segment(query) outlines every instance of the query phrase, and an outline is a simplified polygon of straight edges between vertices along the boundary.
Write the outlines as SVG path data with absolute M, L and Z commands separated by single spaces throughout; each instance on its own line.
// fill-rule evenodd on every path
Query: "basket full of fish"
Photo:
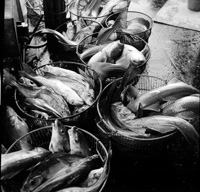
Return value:
M 77 18 L 76 20 L 72 20 L 71 18 L 69 19 L 67 19 L 66 22 L 57 27 L 56 30 L 57 31 L 62 34 L 65 39 L 65 41 L 59 41 L 60 46 L 64 49 L 68 51 L 76 51 L 76 46 L 86 37 L 94 33 L 98 33 L 103 27 L 101 23 L 99 23 L 96 21 L 95 20 L 93 21 L 85 19 Z M 87 44 L 90 44 L 93 40 L 92 38 L 88 38 L 88 40 Z
M 120 26 L 120 28 L 116 29 L 110 37 L 111 39 L 118 38 L 116 37 L 124 34 L 135 35 L 136 35 L 140 37 L 145 41 L 148 42 L 151 32 L 153 25 L 153 19 L 149 16 L 141 12 L 133 11 L 129 11 L 127 12 L 126 21 L 126 25 Z M 120 13 L 113 13 L 113 14 L 106 18 L 106 26 L 109 28 L 113 26 L 118 17 Z
M 101 95 L 97 103 L 98 118 L 96 119 L 97 127 L 102 136 L 105 137 L 110 138 L 114 146 L 115 146 L 120 150 L 124 152 L 130 152 L 130 154 L 136 152 L 144 154 L 152 154 L 152 152 L 157 152 L 165 149 L 172 142 L 178 138 L 182 138 L 189 143 L 192 149 L 199 150 L 199 134 L 195 127 L 192 125 L 191 120 L 199 115 L 200 94 L 199 90 L 188 84 L 176 79 L 173 79 L 168 82 L 165 81 L 156 77 L 143 75 L 138 75 L 132 73 L 133 83 L 129 84 L 123 83 L 126 82 L 124 77 L 116 80 L 107 85 L 103 90 Z
M 98 34 L 94 34 L 87 37 L 80 43 L 85 46 L 82 50 L 77 45 L 77 55 L 79 56 L 80 60 L 84 62 L 88 66 L 92 68 L 100 77 L 102 81 L 107 83 L 109 81 L 123 76 L 124 73 L 127 69 L 130 64 L 133 65 L 139 69 L 141 74 L 146 68 L 147 63 L 150 58 L 150 48 L 147 43 L 138 36 L 134 36 L 131 41 L 137 42 L 139 41 L 143 42 L 143 46 L 139 49 L 131 44 L 130 41 L 120 39 L 113 41 L 108 41 L 102 44 L 97 44 L 98 40 Z M 84 44 L 84 41 L 88 38 L 93 38 L 93 44 Z
M 51 126 L 42 127 L 32 131 L 16 140 L 10 147 L 5 154 L 1 154 L 1 188 L 3 192 L 17 191 L 26 192 L 30 191 L 35 192 L 44 191 L 48 192 L 75 191 L 102 191 L 108 178 L 110 169 L 110 160 L 112 155 L 112 151 L 108 142 L 108 148 L 94 135 L 82 129 L 75 126 L 66 126 L 56 119 Z M 18 145 L 22 142 L 26 141 L 26 149 L 18 150 L 13 150 L 17 144 Z
M 20 113 L 27 121 L 31 129 L 51 124 L 52 120 L 59 119 L 64 123 L 76 125 L 86 123 L 89 116 L 93 114 L 92 112 L 102 90 L 102 84 L 98 75 L 92 70 L 83 64 L 72 62 L 56 62 L 44 65 L 34 70 L 27 65 L 23 65 L 28 69 L 18 72 L 19 78 L 17 79 L 5 72 L 10 82 L 10 85 L 15 87 L 14 99 L 17 107 Z

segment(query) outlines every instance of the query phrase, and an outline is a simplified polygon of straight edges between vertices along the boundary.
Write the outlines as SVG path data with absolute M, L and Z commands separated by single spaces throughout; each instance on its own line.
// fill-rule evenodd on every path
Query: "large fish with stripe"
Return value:
M 140 105 L 140 109 L 151 109 L 151 105 L 162 101 L 174 101 L 183 97 L 186 96 L 193 94 L 199 94 L 200 92 L 200 91 L 191 85 L 185 83 L 175 78 L 174 78 L 166 85 L 160 87 L 149 91 L 141 95 L 138 98 L 131 100 L 127 106 L 131 111 L 135 113 L 138 111 Z

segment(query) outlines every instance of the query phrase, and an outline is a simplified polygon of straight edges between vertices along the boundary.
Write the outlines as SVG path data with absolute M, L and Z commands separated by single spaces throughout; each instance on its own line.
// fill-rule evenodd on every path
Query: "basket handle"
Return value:
M 114 132 L 110 131 L 109 132 L 104 129 L 103 127 L 107 126 L 104 124 L 102 119 L 100 120 L 96 123 L 97 126 L 106 138 L 111 138 L 114 134 Z

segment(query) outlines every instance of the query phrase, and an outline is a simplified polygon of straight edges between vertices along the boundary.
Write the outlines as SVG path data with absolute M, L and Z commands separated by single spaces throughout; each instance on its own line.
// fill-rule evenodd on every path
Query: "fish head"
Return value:
M 71 153 L 74 154 L 82 155 L 86 156 L 90 154 L 90 151 L 87 140 L 83 134 L 79 129 L 78 131 L 78 128 L 74 126 L 73 128 L 72 126 L 72 128 L 68 130 L 70 141 Z
M 136 65 L 136 66 L 141 64 L 145 62 L 145 58 L 143 54 L 139 51 L 131 51 L 126 54 L 127 58 L 130 62 L 131 64 Z
M 25 77 L 22 77 L 18 80 L 20 84 L 28 86 L 37 87 L 37 84 L 31 80 Z
M 53 153 L 58 152 L 69 152 L 70 150 L 69 136 L 67 128 L 66 128 L 57 118 L 53 124 L 52 122 L 52 133 L 50 142 L 49 146 L 49 150 Z
M 42 183 L 44 179 L 43 179 L 42 175 L 37 175 L 33 177 L 32 178 L 32 174 L 30 174 L 27 178 L 22 187 L 20 191 L 21 192 L 31 192 L 35 189 Z

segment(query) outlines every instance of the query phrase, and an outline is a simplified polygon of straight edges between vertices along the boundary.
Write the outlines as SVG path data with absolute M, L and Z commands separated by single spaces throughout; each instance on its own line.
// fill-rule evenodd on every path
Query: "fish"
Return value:
M 13 108 L 7 105 L 5 108 L 4 113 L 5 111 L 5 120 L 3 131 L 5 139 L 6 144 L 9 146 L 15 142 L 16 140 L 25 135 L 30 131 L 28 126 L 26 122 L 21 118 Z M 31 139 L 30 136 L 27 136 L 22 139 L 15 145 L 18 150 L 28 150 L 32 149 L 30 142 Z
M 106 5 L 105 4 L 103 8 L 98 15 L 98 18 L 95 20 L 99 23 L 103 23 L 102 22 L 104 18 L 104 16 L 105 16 L 112 12 L 113 8 L 117 5 L 121 3 L 121 0 L 111 0 L 107 2 Z
M 127 120 L 124 120 L 124 122 L 120 121 L 122 123 L 123 127 L 127 128 L 133 131 L 140 129 L 146 129 L 144 133 L 150 133 L 155 132 L 163 134 L 165 134 L 176 131 L 177 130 L 181 133 L 189 144 L 196 149 L 199 150 L 199 135 L 198 133 L 191 123 L 181 118 L 163 115 L 155 115 L 153 116 L 145 117 Z
M 78 185 L 81 187 L 89 187 L 95 184 L 98 180 L 103 172 L 103 167 L 101 167 L 97 169 L 91 170 L 87 177 L 83 182 Z
M 115 61 L 119 58 L 122 53 L 124 49 L 124 44 L 122 43 L 118 40 L 116 41 L 115 41 L 111 43 L 110 43 L 102 49 L 103 52 L 104 50 L 107 56 L 108 60 L 107 60 L 108 62 Z
M 133 132 L 134 136 L 139 137 L 148 137 L 151 135 L 148 133 L 146 133 L 146 128 L 141 126 L 140 127 L 136 127 L 136 126 L 131 129 L 128 125 L 130 125 L 126 122 L 131 122 L 135 119 L 137 118 L 136 115 L 125 106 L 124 106 L 122 102 L 114 102 L 116 103 L 112 103 L 111 108 L 111 116 L 113 120 L 113 121 L 117 126 L 123 130 L 128 131 L 126 130 L 131 130 Z M 132 128 L 132 125 L 131 126 Z
M 86 110 L 91 106 L 88 105 L 84 105 L 80 107 L 79 106 L 75 107 L 74 106 L 73 114 L 77 114 L 82 112 Z
M 69 104 L 74 105 L 83 105 L 83 101 L 78 95 L 75 91 L 68 86 L 67 86 L 62 82 L 56 79 L 48 79 L 42 76 L 38 75 L 33 75 L 27 74 L 27 73 L 23 71 L 19 71 L 19 74 L 39 83 L 43 85 L 51 88 L 58 94 L 62 95 Z
M 47 113 L 56 117 L 61 118 L 62 116 L 52 107 L 42 99 L 38 98 L 25 98 L 24 101 L 24 103 L 23 103 L 26 107 L 27 109 L 31 110 L 35 109 L 33 110 L 39 110 Z
M 24 77 L 20 77 L 19 81 L 18 79 L 18 83 L 19 83 L 23 85 L 35 87 L 38 87 L 38 85 L 33 81 L 29 79 Z
M 91 155 L 91 150 L 89 146 L 89 144 L 86 137 L 85 137 L 84 133 L 81 132 L 77 127 L 73 126 L 74 127 L 71 127 L 68 131 L 69 136 L 70 148 L 71 149 L 70 154 L 76 154 L 84 156 L 88 156 Z
M 61 76 L 56 76 L 49 73 L 48 72 L 48 76 L 47 73 L 46 73 L 44 77 L 48 79 L 55 79 L 59 80 L 68 86 L 76 92 L 84 102 L 88 105 L 92 105 L 94 101 L 95 97 L 94 90 L 90 88 L 90 84 L 88 83 L 81 83 L 78 81 L 67 77 Z
M 120 2 L 113 7 L 112 10 L 113 13 L 119 12 L 129 7 L 129 5 L 131 1 L 129 0 L 124 0 Z
M 61 189 L 55 192 L 96 192 L 100 190 L 100 188 L 105 181 L 108 177 L 110 168 L 110 160 L 112 155 L 112 151 L 111 149 L 108 153 L 108 157 L 105 159 L 104 166 L 94 170 L 90 171 L 90 172 L 87 177 L 85 181 L 82 182 L 79 186 L 75 187 L 70 187 Z
M 71 3 L 69 4 L 70 16 L 71 20 L 75 20 L 73 21 L 78 20 L 79 10 L 79 8 L 80 0 L 75 0 L 71 1 Z
M 108 57 L 107 56 L 106 52 L 102 50 L 98 52 L 92 56 L 89 60 L 87 64 L 89 66 L 92 64 L 90 63 L 101 62 L 106 62 Z
M 15 82 L 15 84 L 13 81 L 13 84 L 23 96 L 27 98 L 31 97 L 32 98 L 36 98 L 44 100 L 50 107 L 54 108 L 54 111 L 61 117 L 67 117 L 71 114 L 68 104 L 61 95 L 57 94 L 54 90 L 49 87 L 45 86 L 41 86 L 37 87 L 27 86 L 21 85 Z
M 119 124 L 117 120 L 120 119 L 120 121 L 127 123 L 125 122 L 131 120 L 132 120 L 136 118 L 137 118 L 135 114 L 125 106 L 123 104 L 121 101 L 117 101 L 119 102 L 112 103 L 111 106 L 111 114 L 113 117 L 113 119 L 117 125 L 118 124 L 121 128 L 121 126 L 120 122 Z M 114 112 L 118 117 L 116 120 L 115 116 L 114 114 L 113 116 Z M 126 127 L 122 127 L 123 130 L 125 128 L 126 130 Z
M 38 33 L 36 34 L 49 34 L 53 35 L 61 42 L 69 45 L 76 46 L 78 45 L 76 42 L 69 39 L 62 35 L 63 34 L 53 29 L 45 28 L 39 30 L 34 34 Z
M 99 35 L 98 36 L 96 43 L 96 45 L 100 45 L 106 43 L 111 35 L 112 35 L 113 32 L 115 32 L 115 30 L 123 28 L 126 28 L 127 12 L 127 10 L 125 10 L 120 13 L 115 21 L 115 22 L 111 28 L 109 28 Z M 97 20 L 103 20 L 100 18 L 95 21 L 100 22 Z M 113 1 L 109 1 L 110 4 Z
M 96 26 L 92 26 L 91 25 L 87 26 L 83 28 L 78 32 L 75 34 L 74 41 L 78 42 L 77 43 L 82 45 L 83 44 L 82 40 L 84 39 L 84 44 L 90 44 L 92 41 L 92 34 L 94 33 L 95 27 Z
M 193 94 L 199 94 L 200 92 L 200 91 L 191 85 L 185 83 L 181 81 L 176 78 L 173 78 L 172 80 L 168 82 L 168 84 L 155 89 L 149 91 L 143 94 L 134 100 L 130 102 L 129 103 L 127 106 L 132 112 L 136 113 L 138 109 L 138 108 L 140 104 L 141 109 L 147 109 L 148 107 L 151 109 L 150 107 L 151 105 L 160 101 L 174 101 L 185 96 L 187 96 Z
M 73 162 L 69 171 L 69 169 L 67 166 L 62 168 L 62 169 L 49 179 L 43 183 L 38 187 L 34 190 L 31 192 L 49 192 L 53 190 L 54 191 L 58 190 L 64 186 L 66 187 L 70 185 L 73 185 L 79 182 L 80 182 L 81 179 L 86 177 L 91 170 L 96 168 L 98 165 L 99 160 L 99 156 L 96 154 L 94 154 L 94 155 L 83 158 L 77 163 L 73 164 Z
M 95 0 L 95 3 L 92 9 L 91 10 L 90 16 L 91 15 L 93 17 L 97 17 L 99 14 L 100 6 L 102 1 L 100 0 Z
M 69 152 L 71 150 L 69 138 L 70 138 L 68 132 L 67 128 L 57 119 L 52 123 L 52 132 L 50 141 L 49 146 L 49 151 L 53 152 L 51 153 L 62 152 Z
M 124 63 L 125 61 L 125 66 L 127 62 L 128 66 L 130 63 L 135 65 L 138 66 L 141 64 L 143 64 L 146 60 L 145 56 L 137 49 L 133 46 L 126 44 L 124 44 L 124 48 L 120 58 L 116 61 L 117 64 L 122 63 Z
M 97 45 L 91 46 L 83 50 L 83 52 L 79 54 L 79 58 L 84 61 L 88 60 L 92 56 L 98 52 L 102 50 L 102 48 L 106 46 L 106 44 L 102 44 L 104 45 Z
M 198 116 L 199 116 L 200 104 L 200 94 L 191 94 L 193 95 L 186 96 L 179 99 L 178 99 L 171 104 L 168 105 L 161 110 L 161 114 L 163 115 L 174 116 L 182 118 L 186 120 L 191 120 Z
M 96 4 L 100 5 L 101 1 L 102 0 L 91 0 L 83 9 L 81 12 L 81 16 L 86 17 L 90 16 L 90 15 L 92 11 L 93 10 L 94 15 L 98 15 L 97 11 L 99 10 L 94 10 L 92 9 L 94 8 Z
M 75 27 L 72 21 L 71 21 L 67 23 L 67 27 L 66 36 L 67 36 L 69 40 L 73 40 L 73 39 L 75 35 Z
M 1 179 L 4 180 L 13 178 L 16 175 L 23 170 L 25 170 L 32 166 L 36 164 L 40 161 L 46 157 L 50 154 L 50 151 L 47 150 L 41 147 L 37 147 L 31 150 L 19 150 L 17 151 L 4 154 L 1 154 Z
M 49 65 L 47 65 L 43 66 L 43 67 L 36 70 L 36 74 L 38 70 L 45 72 L 48 72 L 58 76 L 63 76 L 79 81 L 81 83 L 85 82 L 86 80 L 83 76 L 72 70 L 67 69 L 55 66 Z
M 38 110 L 30 110 L 29 114 L 37 118 L 39 118 L 47 120 L 49 119 L 49 114 L 46 113 Z
M 93 62 L 95 63 L 90 63 L 90 65 L 89 65 L 99 76 L 101 80 L 101 81 L 105 81 L 108 78 L 114 76 L 116 77 L 116 74 L 122 74 L 124 73 L 126 69 L 125 67 L 118 64 L 115 64 L 107 62 Z
M 39 163 L 37 164 L 29 170 L 30 172 L 27 177 L 24 181 L 23 183 L 20 191 L 23 192 L 28 192 L 32 191 L 41 185 L 41 184 L 49 179 L 54 176 L 57 172 L 61 170 L 62 168 L 67 167 L 70 169 L 71 164 L 77 162 L 83 158 L 83 157 L 78 156 L 76 155 L 72 155 L 65 152 L 59 152 L 51 154 Z M 64 160 L 64 164 L 63 162 Z
M 121 29 L 122 32 L 132 35 L 139 34 L 146 31 L 147 30 L 148 30 L 147 26 L 137 21 L 137 19 L 143 19 L 141 18 L 135 18 L 131 20 L 126 29 Z M 148 23 L 149 26 L 149 22 L 146 20 Z
M 119 41 L 115 41 L 106 45 L 102 50 L 98 52 L 90 58 L 90 59 L 87 64 L 90 66 L 90 63 L 101 62 L 109 62 L 114 61 L 121 56 L 122 52 L 124 48 L 124 44 L 122 43 L 118 40 Z
M 127 103 L 129 103 L 132 99 L 136 99 L 141 93 L 140 92 L 136 87 L 131 84 L 127 85 L 121 93 L 120 97 L 122 102 L 123 102 L 123 104 L 127 105 Z

